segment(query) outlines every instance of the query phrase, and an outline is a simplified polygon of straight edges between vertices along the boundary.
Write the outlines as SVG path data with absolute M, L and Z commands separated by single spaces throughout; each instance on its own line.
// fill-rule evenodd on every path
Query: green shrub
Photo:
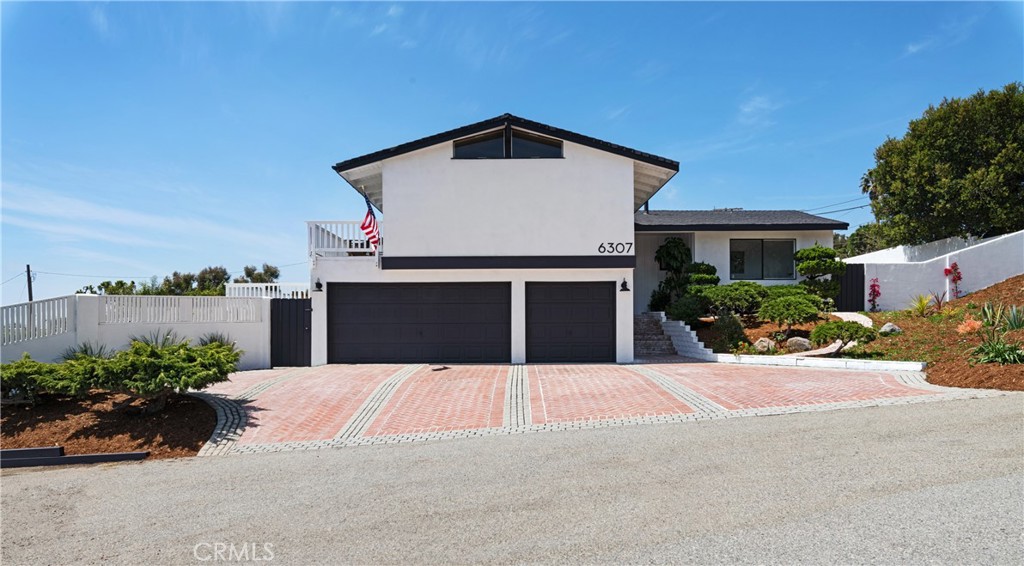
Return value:
M 1018 342 L 1006 342 L 1005 337 L 994 329 L 992 329 L 982 335 L 982 343 L 977 347 L 971 350 L 970 363 L 977 363 L 1020 364 L 1024 363 L 1024 347 Z
M 58 364 L 40 362 L 32 360 L 26 352 L 20 360 L 0 366 L 0 395 L 4 400 L 34 404 L 39 400 L 39 396 L 45 393 L 76 396 L 88 391 L 93 384 L 94 366 L 93 360 L 98 359 L 81 356 L 71 361 Z
M 654 312 L 661 311 L 665 311 L 668 307 L 671 301 L 671 293 L 660 286 L 652 292 L 648 305 L 648 310 Z
M 766 286 L 767 294 L 764 301 L 786 297 L 800 297 L 807 300 L 817 307 L 820 311 L 824 309 L 824 301 L 819 297 L 811 292 L 806 285 L 777 285 L 775 286 Z
M 669 237 L 659 246 L 655 253 L 655 259 L 662 270 L 669 272 L 677 272 L 682 273 L 686 265 L 691 263 L 692 259 L 692 253 L 689 247 L 682 238 L 675 237 Z
M 833 355 L 838 355 L 848 345 L 854 341 L 862 345 L 872 341 L 878 336 L 875 330 L 864 326 L 856 322 L 844 321 L 830 321 L 819 325 L 813 329 L 810 335 L 810 340 L 819 345 L 825 345 L 833 343 L 837 340 L 841 342 L 840 346 Z
M 104 358 L 108 358 L 113 354 L 113 350 L 107 348 L 105 344 L 95 345 L 89 342 L 83 342 L 75 346 L 69 347 L 62 352 L 61 359 L 68 360 L 81 357 Z
M 759 320 L 775 322 L 780 328 L 784 326 L 787 337 L 793 325 L 811 322 L 819 318 L 819 305 L 814 300 L 799 296 L 785 296 L 777 298 L 764 300 L 758 312 Z
M 685 267 L 684 272 L 689 275 L 695 275 L 699 274 L 704 275 L 717 275 L 717 268 L 711 264 L 703 262 L 694 262 L 689 264 Z
M 797 272 L 806 278 L 799 283 L 805 286 L 814 294 L 824 299 L 836 299 L 840 291 L 838 277 L 846 273 L 847 264 L 838 259 L 838 254 L 834 249 L 822 246 L 816 243 L 814 246 L 796 251 L 794 255 Z
M 725 313 L 717 318 L 712 327 L 715 337 L 711 343 L 712 351 L 719 353 L 727 353 L 735 350 L 745 344 L 749 344 L 749 341 L 745 335 L 741 321 L 737 315 L 730 313 Z
M 717 310 L 725 309 L 740 314 L 751 314 L 759 310 L 762 300 L 768 295 L 765 286 L 749 282 L 738 282 L 729 285 L 710 287 L 702 291 L 702 295 L 708 300 L 711 306 Z
M 921 318 L 928 316 L 931 310 L 932 299 L 929 295 L 919 294 L 912 299 L 909 309 L 910 313 Z
M 694 285 L 705 286 L 717 286 L 721 279 L 716 275 L 704 274 L 689 274 L 689 283 L 692 287 Z
M 1024 329 L 1024 309 L 1017 306 L 1010 306 L 1006 311 L 1004 315 L 1004 329 L 1008 331 Z
M 161 410 L 172 393 L 183 393 L 191 389 L 202 389 L 210 385 L 227 380 L 230 373 L 236 371 L 241 352 L 229 346 L 216 342 L 201 346 L 190 346 L 187 341 L 173 341 L 170 335 L 164 335 L 165 339 L 147 341 L 133 340 L 128 349 L 118 353 L 98 366 L 98 386 L 110 391 L 128 393 L 150 401 L 146 412 L 155 412 Z
M 672 319 L 687 322 L 691 327 L 700 323 L 699 318 L 706 315 L 709 307 L 707 300 L 702 297 L 693 295 L 685 295 L 670 306 L 666 314 Z
M 55 370 L 55 365 L 39 362 L 32 360 L 28 354 L 24 353 L 22 359 L 0 366 L 0 397 L 6 401 L 36 403 L 39 395 L 45 390 L 43 383 L 48 382 Z

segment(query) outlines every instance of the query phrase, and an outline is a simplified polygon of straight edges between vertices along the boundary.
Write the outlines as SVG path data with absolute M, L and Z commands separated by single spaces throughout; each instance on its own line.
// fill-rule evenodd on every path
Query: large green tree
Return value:
M 954 236 L 991 236 L 1024 229 L 1024 85 L 1015 81 L 1001 90 L 981 91 L 967 98 L 944 99 L 937 107 L 929 107 L 919 119 L 913 120 L 903 138 L 886 140 L 875 152 L 876 164 L 862 177 L 862 190 L 871 196 L 874 215 L 883 226 L 890 244 L 917 244 Z

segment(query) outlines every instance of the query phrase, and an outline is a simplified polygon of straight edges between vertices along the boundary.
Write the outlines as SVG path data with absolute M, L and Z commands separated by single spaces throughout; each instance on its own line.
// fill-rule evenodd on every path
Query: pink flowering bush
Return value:
M 877 302 L 881 295 L 879 282 L 879 278 L 872 278 L 870 281 L 868 300 L 871 312 L 878 312 L 878 306 Z
M 959 287 L 959 284 L 962 280 L 962 275 L 956 262 L 953 262 L 950 266 L 944 269 L 944 273 L 946 277 L 949 277 L 952 284 L 952 295 L 954 299 L 959 298 L 962 294 Z

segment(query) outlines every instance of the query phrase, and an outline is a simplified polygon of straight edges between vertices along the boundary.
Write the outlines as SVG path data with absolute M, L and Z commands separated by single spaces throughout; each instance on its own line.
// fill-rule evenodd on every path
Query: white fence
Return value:
M 246 297 L 269 298 L 309 298 L 310 289 L 308 284 L 300 283 L 228 283 L 225 290 L 227 297 Z
M 309 253 L 313 257 L 341 257 L 351 255 L 372 255 L 371 247 L 366 235 L 362 230 L 360 221 L 307 221 Z M 383 227 L 378 224 L 378 230 L 383 234 Z
M 865 264 L 865 310 L 868 306 L 867 295 L 872 278 L 878 278 L 881 294 L 878 305 L 881 310 L 905 310 L 915 295 L 946 294 L 946 298 L 952 298 L 953 292 L 949 279 L 943 271 L 953 263 L 957 263 L 963 278 L 960 284 L 961 294 L 973 292 L 1024 273 L 1024 230 L 1001 236 L 980 240 L 947 239 L 919 246 L 903 246 L 845 259 L 849 264 Z
M 34 359 L 42 361 L 56 361 L 64 350 L 85 342 L 122 350 L 134 336 L 147 336 L 155 332 L 171 331 L 194 342 L 206 334 L 219 333 L 228 335 L 244 353 L 239 364 L 240 369 L 270 368 L 270 298 L 209 297 L 203 296 L 117 296 L 73 295 L 64 297 L 2 307 L 2 351 L 0 357 L 5 363 L 20 358 L 26 351 Z

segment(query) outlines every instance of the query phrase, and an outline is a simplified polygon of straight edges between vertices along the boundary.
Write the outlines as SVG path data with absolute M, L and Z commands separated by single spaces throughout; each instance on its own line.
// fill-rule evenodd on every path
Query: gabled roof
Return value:
M 794 210 L 761 210 L 720 209 L 716 210 L 656 210 L 635 213 L 635 231 L 716 231 L 739 230 L 844 230 L 850 227 L 848 223 L 830 219 Z
M 382 161 L 421 149 L 503 127 L 507 125 L 519 129 L 597 149 L 634 160 L 634 204 L 637 209 L 659 190 L 678 171 L 679 162 L 608 142 L 506 113 L 502 115 L 337 163 L 332 168 L 359 192 L 368 197 L 379 209 L 383 210 L 383 199 L 380 173 Z

